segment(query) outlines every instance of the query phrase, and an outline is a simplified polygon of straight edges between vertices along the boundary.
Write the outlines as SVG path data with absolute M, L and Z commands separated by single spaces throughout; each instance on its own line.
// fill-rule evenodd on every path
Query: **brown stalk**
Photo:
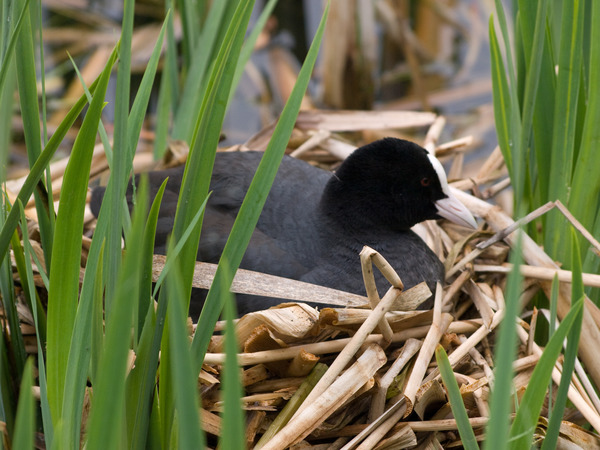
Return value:
M 525 265 L 520 265 L 520 272 L 524 277 L 550 281 L 552 281 L 555 275 L 558 276 L 559 281 L 564 282 L 571 283 L 572 279 L 572 272 L 567 270 Z M 496 265 L 474 264 L 474 270 L 478 272 L 491 272 L 508 274 L 514 269 L 511 263 L 505 263 L 501 265 Z M 588 273 L 583 273 L 582 275 L 584 286 L 600 287 L 600 275 Z
M 407 383 L 403 394 L 407 401 L 408 406 L 406 415 L 411 412 L 414 404 L 417 392 L 423 381 L 424 376 L 441 337 L 447 331 L 450 324 L 453 320 L 453 316 L 447 313 L 435 313 L 436 308 L 434 305 L 434 320 L 421 348 L 410 377 Z M 438 302 L 436 298 L 436 307 Z M 442 290 L 438 288 L 438 292 Z M 441 292 L 439 296 L 441 299 Z
M 568 398 L 576 407 L 590 424 L 596 429 L 600 429 L 600 415 L 582 395 L 579 391 L 578 392 L 571 383 L 568 390 Z M 559 386 L 561 378 L 561 373 L 555 364 L 552 373 L 552 380 Z M 517 326 L 517 332 L 522 342 L 526 344 L 528 337 L 528 333 L 521 326 Z M 542 354 L 542 350 L 537 344 L 533 343 L 533 353 L 539 356 Z
M 382 415 L 384 411 L 387 391 L 394 379 L 418 351 L 421 347 L 422 341 L 414 339 L 408 339 L 405 343 L 400 353 L 392 365 L 379 381 L 377 389 L 373 396 L 369 413 L 369 422 L 373 422 L 377 418 Z
M 495 313 L 489 326 L 484 324 L 467 339 L 448 356 L 449 361 L 452 367 L 456 364 L 474 348 L 483 339 L 490 334 L 501 321 L 504 314 L 504 310 L 500 310 Z M 439 371 L 436 367 L 423 381 L 424 382 L 431 381 L 439 376 Z
M 583 362 L 588 368 L 590 374 L 596 385 L 600 384 L 600 365 L 596 364 L 597 358 L 597 348 L 593 343 L 600 342 L 600 333 L 597 320 L 600 320 L 600 313 L 595 305 L 586 297 L 581 334 L 579 353 Z M 451 188 L 452 192 L 477 216 L 484 217 L 489 225 L 497 232 L 511 226 L 514 222 L 509 216 L 500 209 L 461 191 Z M 534 266 L 548 267 L 558 269 L 556 264 L 527 234 L 521 233 L 521 243 L 524 259 L 527 264 Z M 570 307 L 570 288 L 562 283 L 559 287 L 558 306 L 557 311 L 560 318 L 564 318 Z M 551 295 L 551 282 L 543 281 L 541 285 L 549 299 Z M 514 235 L 508 235 L 505 239 L 510 245 L 514 244 Z
M 253 353 L 242 353 L 238 354 L 238 363 L 243 366 L 276 361 L 288 360 L 294 358 L 302 349 L 313 354 L 317 354 L 335 353 L 341 351 L 351 341 L 351 337 L 324 342 L 308 344 L 273 350 L 262 351 Z M 422 338 L 426 336 L 432 327 L 427 325 L 412 328 L 394 333 L 392 342 L 403 342 L 410 338 Z M 456 321 L 450 324 L 447 331 L 450 333 L 471 333 L 478 329 L 482 322 L 479 318 L 465 321 Z M 206 353 L 204 364 L 223 364 L 225 360 L 225 354 L 221 353 Z M 381 342 L 382 338 L 382 334 L 371 334 L 365 341 L 366 344 Z
M 285 427 L 261 448 L 268 450 L 283 449 L 305 437 L 332 413 L 335 411 L 336 407 L 351 397 L 353 393 L 360 389 L 364 382 L 372 377 L 378 369 L 385 364 L 387 358 L 380 346 L 371 343 L 355 363 L 347 370 L 332 384 L 309 402 L 310 394 L 304 402 L 302 406 L 309 404 L 304 408 L 299 409 Z M 319 382 L 312 392 L 318 387 Z
M 337 357 L 328 370 L 308 396 L 303 404 L 296 413 L 297 417 L 306 408 L 310 406 L 334 381 L 358 351 L 366 342 L 368 337 L 384 316 L 390 309 L 394 302 L 401 292 L 398 288 L 391 287 L 383 298 L 351 339 Z

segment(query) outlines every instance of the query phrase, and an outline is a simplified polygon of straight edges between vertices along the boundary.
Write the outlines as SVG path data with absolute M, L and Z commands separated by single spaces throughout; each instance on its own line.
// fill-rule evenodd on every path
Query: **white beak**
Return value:
M 477 224 L 474 218 L 468 209 L 455 197 L 451 193 L 446 197 L 435 202 L 436 207 L 439 215 L 455 223 L 466 227 L 475 229 L 477 228 Z

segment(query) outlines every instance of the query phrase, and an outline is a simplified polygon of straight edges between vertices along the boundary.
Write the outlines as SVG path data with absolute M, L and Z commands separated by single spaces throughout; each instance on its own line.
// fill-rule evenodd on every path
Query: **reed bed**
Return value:
M 380 254 L 366 247 L 361 254 L 366 297 L 249 271 L 238 270 L 231 291 L 283 298 L 286 302 L 278 307 L 248 314 L 236 321 L 246 426 L 245 440 L 248 448 L 279 449 L 324 448 L 363 449 L 457 447 L 463 446 L 435 354 L 438 347 L 445 349 L 476 439 L 483 440 L 490 410 L 489 401 L 495 365 L 493 355 L 498 327 L 504 316 L 509 254 L 520 232 L 523 257 L 520 303 L 524 307 L 542 290 L 550 297 L 553 277 L 558 277 L 558 321 L 565 317 L 569 308 L 571 272 L 562 269 L 518 227 L 555 207 L 572 220 L 562 203 L 552 204 L 516 224 L 500 206 L 499 196 L 506 195 L 506 170 L 499 151 L 493 152 L 476 173 L 462 177 L 461 161 L 470 141 L 469 137 L 443 143 L 437 141 L 446 121 L 430 113 L 349 111 L 345 112 L 305 111 L 298 117 L 288 152 L 324 167 L 334 167 L 366 135 L 377 133 L 403 136 L 406 128 L 429 126 L 422 144 L 451 165 L 452 189 L 479 220 L 480 226 L 475 232 L 444 221 L 431 221 L 418 226 L 418 231 L 446 264 L 446 285 L 437 287 L 433 310 L 415 310 L 431 293 L 424 284 L 404 291 L 401 279 Z M 600 365 L 596 357 L 600 320 L 599 308 L 586 299 L 578 362 L 567 394 L 571 403 L 562 420 L 559 440 L 587 448 L 600 447 L 600 437 L 582 427 L 600 429 L 600 402 L 595 387 L 600 383 Z M 214 446 L 221 432 L 223 403 L 220 392 L 225 355 L 222 331 L 226 324 L 218 321 L 197 383 L 201 402 L 201 425 L 208 436 L 209 446 Z M 516 325 L 519 342 L 518 356 L 513 364 L 515 397 L 520 400 L 543 350 L 533 341 L 540 317 L 550 320 L 550 311 L 526 308 Z M 151 155 L 140 152 L 134 159 L 134 170 L 140 171 L 180 164 L 185 160 L 186 147 L 175 144 L 159 163 L 151 163 Z M 33 317 L 25 307 L 19 310 L 26 351 L 35 355 L 37 349 Z M 193 286 L 207 288 L 214 277 L 215 266 L 197 262 Z M 25 206 L 33 250 L 39 249 L 35 205 Z M 244 144 L 222 151 L 242 151 L 266 143 L 273 128 L 267 128 Z M 391 283 L 388 292 L 376 292 L 371 271 L 380 269 Z M 534 443 L 543 441 L 548 425 L 545 406 L 537 422 Z M 101 150 L 93 157 L 92 178 L 100 178 L 107 167 Z M 62 160 L 52 168 L 54 194 L 59 195 Z M 153 277 L 156 282 L 165 263 L 164 256 L 154 255 Z M 582 274 L 585 285 L 598 286 L 598 274 Z M 18 192 L 21 180 L 15 178 L 7 183 L 8 194 Z M 557 360 L 552 376 L 555 384 L 560 382 L 562 359 Z M 81 269 L 83 277 L 89 240 L 83 240 Z M 90 214 L 86 215 L 86 234 L 92 233 L 95 221 Z M 339 305 L 313 309 L 301 301 Z M 40 289 L 45 285 L 36 272 L 33 280 Z M 341 138 L 339 133 L 353 131 L 351 140 Z M 135 353 L 130 350 L 130 368 L 135 364 Z M 188 328 L 190 336 L 196 331 L 194 324 Z M 598 251 L 599 245 L 591 238 L 590 242 Z M 545 401 L 552 403 L 552 392 Z

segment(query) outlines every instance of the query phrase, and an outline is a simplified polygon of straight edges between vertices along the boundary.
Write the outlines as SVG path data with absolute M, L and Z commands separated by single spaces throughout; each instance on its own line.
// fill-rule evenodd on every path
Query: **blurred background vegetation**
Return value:
M 419 1 L 397 0 L 372 1 L 333 2 L 321 53 L 303 107 L 345 109 L 426 110 L 446 114 L 449 123 L 444 132 L 446 138 L 472 134 L 476 140 L 471 148 L 488 154 L 496 145 L 492 113 L 487 22 L 493 8 L 491 2 L 467 1 Z M 276 119 L 293 85 L 298 70 L 320 19 L 323 3 L 311 0 L 302 2 L 277 2 L 261 34 L 230 105 L 223 127 L 223 145 L 240 144 Z M 40 15 L 43 22 L 43 43 L 47 118 L 50 131 L 61 121 L 66 111 L 83 92 L 68 55 L 72 56 L 88 84 L 98 75 L 119 36 L 123 2 L 74 0 L 68 2 L 43 0 Z M 146 66 L 165 13 L 165 2 L 137 1 L 135 8 L 135 27 L 132 44 L 132 96 Z M 160 66 L 140 144 L 142 148 L 157 145 L 159 155 L 166 145 L 164 134 L 154 129 L 166 124 L 163 117 L 157 115 L 160 85 L 166 63 L 163 59 Z M 190 65 L 189 46 L 183 38 L 185 23 L 176 9 L 173 24 L 173 33 L 181 50 L 178 72 L 171 88 L 177 92 L 183 89 Z M 10 153 L 10 170 L 27 169 L 20 116 L 14 115 L 12 121 L 13 140 Z M 114 117 L 113 106 L 116 84 L 114 78 L 108 86 L 108 105 L 102 113 L 108 129 Z M 204 18 L 210 2 L 200 1 L 194 4 Z M 185 138 L 181 127 L 169 128 L 171 138 Z M 254 9 L 251 27 L 266 2 L 258 0 Z M 62 155 L 68 152 L 69 140 L 62 144 Z M 199 33 L 198 24 L 189 25 Z M 155 132 L 161 141 L 155 144 Z

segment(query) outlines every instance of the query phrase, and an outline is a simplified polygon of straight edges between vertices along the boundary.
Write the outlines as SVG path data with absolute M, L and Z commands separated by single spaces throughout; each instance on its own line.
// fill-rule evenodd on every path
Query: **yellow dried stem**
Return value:
M 405 368 L 408 363 L 421 347 L 422 341 L 414 339 L 408 339 L 405 343 L 400 353 L 392 365 L 388 370 L 381 378 L 377 389 L 373 396 L 369 413 L 369 422 L 373 422 L 377 418 L 382 415 L 384 411 L 387 391 L 397 375 Z
M 356 353 L 365 343 L 371 333 L 384 316 L 389 310 L 401 292 L 398 288 L 391 287 L 381 301 L 356 333 L 350 340 L 332 364 L 330 368 L 311 392 L 296 414 L 299 415 L 305 407 L 309 407 L 311 403 L 317 399 L 329 386 L 333 382 Z
M 311 395 L 304 401 L 303 406 L 309 404 L 305 408 L 299 409 L 287 425 L 261 448 L 270 450 L 283 449 L 305 437 L 334 411 L 338 405 L 342 404 L 363 386 L 365 380 L 370 379 L 375 373 L 387 360 L 386 356 L 380 346 L 371 343 L 356 362 L 347 370 L 332 384 L 309 402 Z M 315 392 L 319 382 L 311 392 Z

